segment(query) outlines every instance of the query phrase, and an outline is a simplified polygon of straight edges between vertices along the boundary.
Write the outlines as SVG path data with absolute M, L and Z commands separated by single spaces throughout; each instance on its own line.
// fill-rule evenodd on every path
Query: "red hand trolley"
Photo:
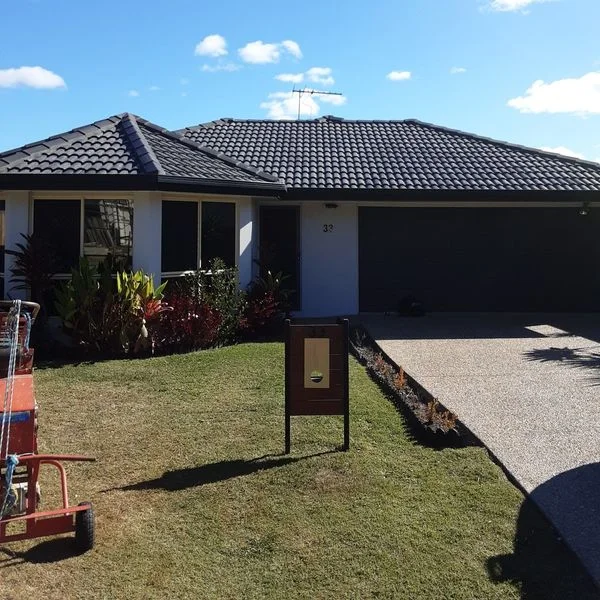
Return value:
M 33 382 L 33 349 L 29 348 L 29 333 L 39 311 L 38 303 L 18 301 L 0 301 L 0 520 L 0 543 L 74 532 L 76 545 L 81 552 L 91 549 L 94 543 L 94 515 L 91 503 L 82 503 L 77 506 L 69 506 L 66 472 L 62 463 L 68 461 L 94 461 L 95 459 L 83 456 L 39 454 L 37 446 L 37 405 L 35 400 Z M 38 511 L 40 500 L 38 477 L 41 465 L 49 465 L 56 468 L 59 474 L 62 493 L 62 507 L 54 510 Z

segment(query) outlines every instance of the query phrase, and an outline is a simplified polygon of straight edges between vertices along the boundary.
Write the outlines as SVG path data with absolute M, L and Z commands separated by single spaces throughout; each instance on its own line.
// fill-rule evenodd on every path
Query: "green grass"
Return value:
M 481 448 L 437 451 L 419 446 L 410 439 L 403 421 L 357 363 L 351 362 L 351 451 L 332 451 L 342 440 L 342 424 L 338 417 L 300 417 L 292 419 L 292 456 L 280 456 L 283 444 L 283 347 L 279 344 L 252 344 L 180 356 L 40 369 L 35 376 L 40 414 L 40 439 L 42 451 L 89 453 L 99 462 L 69 467 L 72 501 L 93 500 L 97 514 L 97 546 L 86 555 L 72 557 L 70 540 L 33 541 L 0 548 L 0 598 L 20 598 L 33 594 L 46 598 L 358 598 L 463 599 L 583 597 L 588 590 L 584 575 L 534 511 L 522 509 L 523 498 Z M 45 505 L 56 495 L 52 472 L 43 481 Z M 505 565 L 493 582 L 488 573 L 488 564 Z

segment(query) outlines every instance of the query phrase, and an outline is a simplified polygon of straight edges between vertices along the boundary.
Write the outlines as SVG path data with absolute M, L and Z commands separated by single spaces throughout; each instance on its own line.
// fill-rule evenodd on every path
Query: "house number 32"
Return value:
M 323 224 L 323 232 L 328 233 L 328 232 L 332 232 L 334 227 L 333 224 Z

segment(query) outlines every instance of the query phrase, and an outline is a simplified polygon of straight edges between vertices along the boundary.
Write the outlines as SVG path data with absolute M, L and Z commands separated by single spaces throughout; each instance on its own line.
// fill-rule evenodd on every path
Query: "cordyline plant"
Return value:
M 53 245 L 35 234 L 20 234 L 24 241 L 16 244 L 16 249 L 6 249 L 5 253 L 14 257 L 11 269 L 12 288 L 16 290 L 23 290 L 27 292 L 31 300 L 40 304 L 42 316 L 47 314 L 45 303 L 46 294 L 53 286 L 53 278 L 57 271 L 57 260 Z

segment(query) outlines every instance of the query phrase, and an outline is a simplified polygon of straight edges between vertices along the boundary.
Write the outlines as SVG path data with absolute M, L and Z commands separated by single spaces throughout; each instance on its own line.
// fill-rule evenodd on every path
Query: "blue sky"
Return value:
M 224 117 L 252 118 L 296 116 L 297 103 L 288 98 L 293 86 L 341 92 L 343 97 L 302 96 L 303 119 L 313 114 L 334 114 L 348 118 L 383 119 L 415 118 L 529 146 L 557 149 L 600 162 L 600 2 L 596 0 L 311 0 L 288 4 L 271 0 L 205 2 L 201 0 L 103 0 L 95 3 L 70 0 L 2 0 L 2 33 L 0 47 L 0 150 L 11 148 L 127 110 L 171 129 Z

